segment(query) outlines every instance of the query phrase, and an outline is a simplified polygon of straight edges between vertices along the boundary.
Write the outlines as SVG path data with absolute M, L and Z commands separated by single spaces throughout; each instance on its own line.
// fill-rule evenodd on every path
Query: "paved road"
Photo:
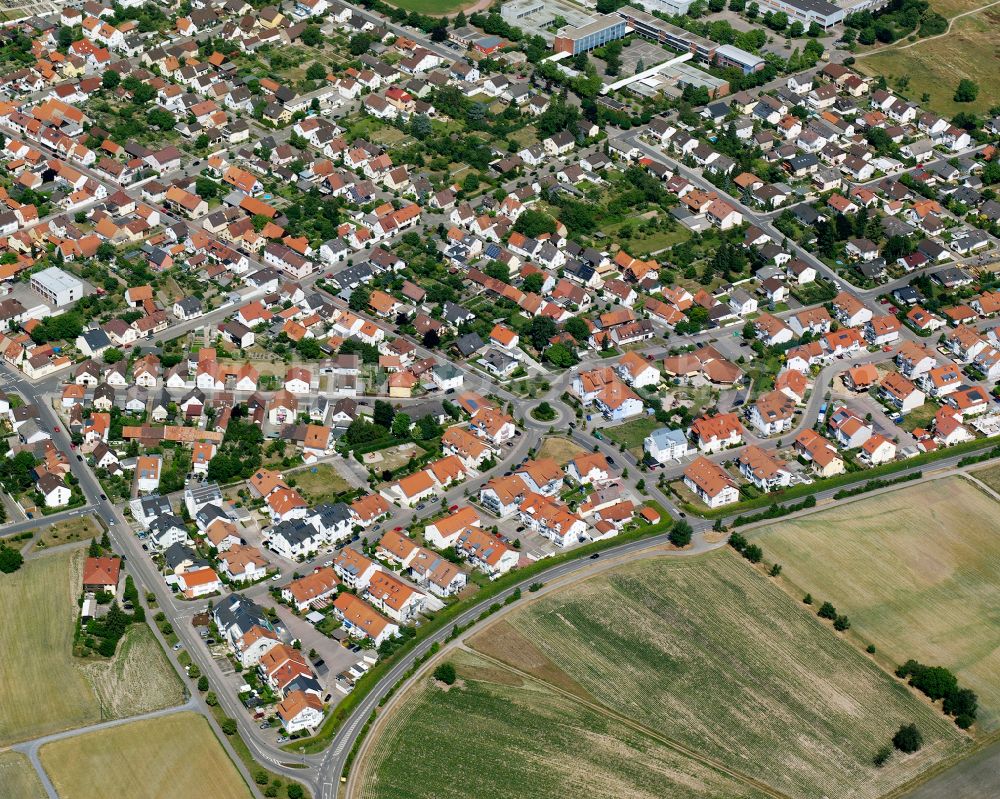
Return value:
M 0 530 L 0 535 L 7 536 L 30 530 L 36 530 L 59 522 L 66 521 L 94 510 L 94 506 L 89 503 L 81 507 L 33 519 L 29 519 L 4 525 Z
M 53 734 L 13 745 L 10 749 L 26 754 L 37 772 L 50 799 L 60 799 L 40 760 L 39 751 L 42 746 L 53 742 L 101 731 L 138 721 L 163 717 L 184 711 L 199 711 L 199 706 L 195 699 L 190 698 L 183 704 L 130 717 L 111 720 Z

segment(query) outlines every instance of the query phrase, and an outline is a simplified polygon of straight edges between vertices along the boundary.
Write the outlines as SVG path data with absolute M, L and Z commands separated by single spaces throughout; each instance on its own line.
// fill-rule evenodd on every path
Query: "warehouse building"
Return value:
M 759 56 L 732 45 L 721 45 L 717 48 L 715 60 L 716 65 L 723 68 L 730 67 L 740 69 L 746 75 L 763 70 L 765 66 L 765 60 Z
M 594 18 L 589 22 L 581 26 L 568 26 L 557 32 L 553 46 L 554 52 L 576 55 L 582 52 L 586 52 L 622 38 L 627 34 L 627 21 L 617 14 L 606 14 Z
M 766 10 L 786 13 L 791 20 L 798 20 L 807 26 L 814 21 L 825 29 L 829 28 L 843 21 L 846 15 L 862 8 L 871 8 L 875 5 L 871 3 L 862 3 L 856 8 L 840 7 L 826 0 L 757 0 L 762 13 Z
M 31 288 L 49 303 L 57 307 L 68 305 L 82 298 L 83 294 L 83 283 L 63 270 L 56 267 L 49 267 L 32 275 L 30 281 Z

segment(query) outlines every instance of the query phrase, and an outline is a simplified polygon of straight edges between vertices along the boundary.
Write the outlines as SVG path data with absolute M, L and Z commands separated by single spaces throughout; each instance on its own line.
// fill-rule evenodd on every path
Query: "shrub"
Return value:
M 896 749 L 905 753 L 913 753 L 919 750 L 922 745 L 922 736 L 915 724 L 903 724 L 893 737 L 892 741 L 893 745 Z
M 238 729 L 236 718 L 227 717 L 223 719 L 220 726 L 225 735 L 230 736 L 235 735 Z
M 203 675 L 198 679 L 197 687 L 200 692 L 204 692 L 208 690 L 209 686 L 209 682 L 207 676 Z
M 673 526 L 669 534 L 669 539 L 672 544 L 677 547 L 684 547 L 690 544 L 692 536 L 692 529 L 689 523 L 682 519 Z
M 0 571 L 7 574 L 15 572 L 23 565 L 23 555 L 16 549 L 5 546 L 0 546 Z
M 752 543 L 751 545 L 747 546 L 743 553 L 745 558 L 752 563 L 759 563 L 763 557 L 763 552 L 761 546 Z
M 803 598 L 803 603 L 809 605 L 813 604 L 813 599 L 810 593 L 807 593 Z
M 944 697 L 943 708 L 945 713 L 956 717 L 956 724 L 958 718 L 963 717 L 975 718 L 978 706 L 978 699 L 976 694 L 971 689 L 957 689 Z
M 892 752 L 892 748 L 887 745 L 882 747 L 877 751 L 872 760 L 873 765 L 880 768 L 886 763 L 891 756 Z
M 836 630 L 841 632 L 845 631 L 850 628 L 850 622 L 847 616 L 842 615 L 838 615 L 834 621 L 833 625 Z
M 822 604 L 817 614 L 821 618 L 833 620 L 837 617 L 836 608 L 828 601 Z
M 456 671 L 453 664 L 447 662 L 441 664 L 435 668 L 433 676 L 437 680 L 447 685 L 453 685 L 456 680 Z

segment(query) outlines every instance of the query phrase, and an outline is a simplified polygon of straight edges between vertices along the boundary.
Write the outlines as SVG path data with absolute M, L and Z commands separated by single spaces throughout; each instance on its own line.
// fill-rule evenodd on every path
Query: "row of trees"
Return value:
M 911 659 L 897 668 L 896 675 L 903 679 L 908 679 L 909 684 L 922 692 L 932 701 L 943 700 L 942 708 L 946 714 L 954 717 L 956 725 L 965 730 L 972 725 L 977 715 L 978 703 L 977 695 L 971 689 L 959 687 L 957 678 L 949 669 L 939 666 L 928 666 Z

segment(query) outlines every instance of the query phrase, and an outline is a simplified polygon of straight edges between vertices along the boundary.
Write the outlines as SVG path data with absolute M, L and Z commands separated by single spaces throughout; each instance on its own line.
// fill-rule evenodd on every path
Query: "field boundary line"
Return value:
M 1000 494 L 995 490 L 981 480 L 970 473 L 966 472 L 962 472 L 961 475 L 976 487 L 996 501 L 1000 501 Z
M 961 762 L 1000 741 L 1000 729 L 990 734 L 974 741 L 970 747 L 961 751 L 950 757 L 940 761 L 919 774 L 909 781 L 897 787 L 888 793 L 883 795 L 878 799 L 902 799 L 925 783 L 959 765 Z
M 647 737 L 708 767 L 727 775 L 776 799 L 791 799 L 788 795 L 781 792 L 769 785 L 732 769 L 628 717 L 602 704 L 589 701 L 542 679 L 469 646 L 463 641 L 456 647 L 472 653 L 477 657 L 503 668 L 522 678 L 543 686 L 565 698 L 583 705 L 632 729 Z

